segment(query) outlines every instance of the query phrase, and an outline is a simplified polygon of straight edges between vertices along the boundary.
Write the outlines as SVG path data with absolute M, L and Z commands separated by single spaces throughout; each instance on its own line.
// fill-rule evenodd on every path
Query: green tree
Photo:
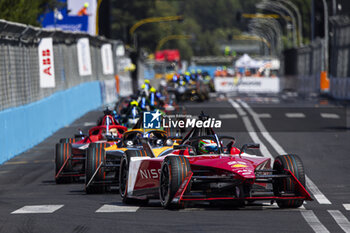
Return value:
M 129 29 L 138 21 L 145 18 L 166 16 L 183 15 L 185 20 L 181 22 L 151 23 L 143 25 L 136 30 L 136 34 L 142 47 L 153 53 L 159 41 L 163 38 L 170 35 L 189 35 L 192 39 L 182 40 L 175 40 L 169 41 L 163 45 L 162 49 L 179 49 L 183 59 L 188 59 L 193 55 L 220 55 L 220 41 L 228 38 L 228 35 L 239 34 L 241 30 L 246 30 L 246 24 L 244 28 L 241 23 L 236 21 L 236 13 L 244 10 L 242 6 L 246 7 L 248 12 L 254 12 L 255 8 L 254 5 L 258 0 L 189 0 L 183 1 L 161 0 L 145 0 L 141 1 L 135 0 L 112 0 L 112 32 L 113 38 L 123 40 L 132 45 L 132 39 L 129 34 Z
M 41 26 L 38 21 L 38 18 L 43 12 L 49 8 L 51 8 L 56 5 L 60 5 L 60 3 L 57 3 L 56 0 L 0 0 L 0 18 L 10 21 L 37 26 Z

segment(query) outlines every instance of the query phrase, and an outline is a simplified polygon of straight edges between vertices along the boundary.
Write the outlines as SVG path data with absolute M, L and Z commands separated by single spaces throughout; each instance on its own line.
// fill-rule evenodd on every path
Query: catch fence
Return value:
M 329 60 L 328 65 L 330 84 L 329 94 L 333 97 L 339 99 L 350 99 L 350 17 L 340 16 L 342 17 L 333 17 L 330 19 L 329 50 Z M 320 79 L 321 71 L 325 70 L 325 47 L 324 40 L 318 39 L 307 46 L 297 49 L 297 65 L 298 87 L 299 92 L 304 93 L 320 93 Z
M 85 82 L 107 80 L 113 80 L 118 69 L 117 68 L 116 56 L 114 52 L 118 45 L 117 41 L 112 41 L 102 37 L 91 36 L 85 33 L 75 32 L 69 32 L 58 30 L 48 30 L 41 28 L 0 20 L 0 111 L 6 109 L 23 105 L 45 98 L 58 91 L 65 90 Z M 52 44 L 53 60 L 48 61 L 44 59 L 40 60 L 40 42 L 46 38 L 52 38 Z M 42 68 L 39 63 L 41 62 L 45 65 L 49 64 L 53 66 L 44 67 L 44 72 L 54 75 L 54 85 L 49 87 L 43 87 L 41 76 Z M 87 50 L 79 50 L 78 47 L 81 39 L 88 39 Z M 107 46 L 107 52 L 103 53 L 102 49 L 105 44 L 110 44 L 110 47 Z M 79 52 L 83 51 L 82 55 L 83 63 L 79 61 Z M 88 69 L 84 73 L 79 69 Z M 90 57 L 90 62 L 85 58 Z M 109 70 L 105 70 L 106 65 Z

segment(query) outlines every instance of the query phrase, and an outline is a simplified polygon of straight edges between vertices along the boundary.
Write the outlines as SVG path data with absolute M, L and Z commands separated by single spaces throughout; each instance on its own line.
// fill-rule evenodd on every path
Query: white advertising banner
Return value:
M 132 83 L 131 77 L 128 75 L 119 74 L 119 95 L 123 97 L 128 96 L 132 94 L 133 94 Z
M 234 77 L 216 77 L 214 80 L 214 84 L 216 92 L 221 92 L 226 93 L 230 92 L 253 93 L 278 93 L 280 90 L 280 80 L 276 77 L 272 78 L 266 77 L 244 77 L 240 78 Z
M 79 75 L 82 76 L 92 75 L 91 63 L 90 48 L 89 43 L 89 39 L 87 38 L 82 38 L 78 40 L 77 45 L 78 64 L 79 68 Z
M 112 52 L 112 48 L 111 44 L 103 44 L 101 48 L 102 68 L 104 76 L 105 75 L 112 75 L 114 74 L 113 59 Z
M 40 84 L 40 88 L 55 88 L 55 81 L 54 62 L 53 45 L 52 38 L 42 38 L 40 42 L 38 47 L 39 59 L 39 70 Z
M 117 99 L 116 81 L 115 79 L 110 79 L 112 80 L 105 80 L 101 82 L 101 85 L 102 91 L 101 91 L 103 99 L 104 104 L 109 104 L 115 102 Z

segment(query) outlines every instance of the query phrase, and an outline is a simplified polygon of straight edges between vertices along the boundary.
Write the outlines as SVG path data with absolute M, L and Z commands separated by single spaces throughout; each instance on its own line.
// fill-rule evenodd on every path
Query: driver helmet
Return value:
M 150 92 L 155 93 L 156 91 L 157 90 L 153 87 L 151 87 Z
M 136 100 L 132 100 L 130 103 L 131 106 L 138 106 L 138 102 Z
M 203 139 L 199 141 L 198 146 L 198 152 L 201 154 L 210 154 L 217 153 L 218 149 L 218 146 L 216 142 L 212 140 L 208 139 Z

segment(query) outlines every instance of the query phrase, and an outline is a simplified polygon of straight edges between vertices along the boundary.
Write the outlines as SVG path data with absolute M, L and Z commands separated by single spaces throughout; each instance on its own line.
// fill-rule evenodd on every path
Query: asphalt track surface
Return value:
M 203 110 L 212 117 L 222 120 L 223 126 L 217 132 L 223 135 L 231 135 L 236 138 L 238 146 L 254 141 L 262 144 L 261 151 L 256 152 L 267 157 L 266 151 L 275 158 L 281 152 L 296 153 L 302 158 L 311 187 L 307 187 L 315 200 L 304 204 L 300 209 L 281 209 L 268 203 L 261 203 L 237 209 L 224 206 L 195 205 L 185 209 L 175 211 L 163 209 L 157 201 L 153 201 L 147 206 L 123 206 L 118 191 L 114 190 L 106 194 L 86 195 L 83 189 L 83 183 L 56 185 L 54 181 L 54 145 L 61 138 L 70 136 L 76 133 L 78 128 L 85 130 L 89 128 L 101 114 L 100 110 L 93 111 L 83 116 L 72 124 L 61 129 L 38 145 L 1 165 L 0 170 L 0 232 L 75 232 L 79 233 L 88 232 L 350 232 L 350 147 L 349 112 L 335 104 L 320 99 L 301 99 L 294 96 L 268 96 L 225 97 L 215 96 L 208 103 L 184 103 L 187 114 L 196 115 Z

